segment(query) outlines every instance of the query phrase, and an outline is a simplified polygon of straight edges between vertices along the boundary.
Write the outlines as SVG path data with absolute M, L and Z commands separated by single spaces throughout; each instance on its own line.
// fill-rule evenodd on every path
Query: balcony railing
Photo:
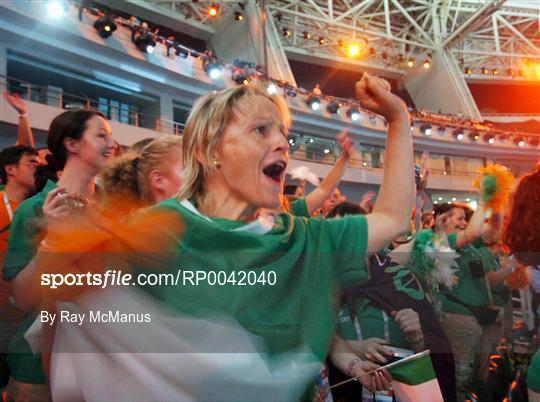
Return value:
M 19 93 L 23 99 L 34 102 L 60 108 L 67 110 L 87 108 L 101 111 L 111 120 L 143 128 L 147 128 L 160 132 L 170 134 L 180 135 L 183 130 L 184 124 L 159 117 L 128 108 L 115 105 L 101 103 L 99 100 L 83 97 L 65 92 L 55 87 L 47 87 L 34 84 L 10 77 L 0 75 L 0 89 Z
M 13 78 L 0 75 L 0 89 L 18 92 L 26 100 L 64 109 L 90 108 L 100 111 L 100 103 L 96 100 L 75 95 Z M 150 129 L 167 134 L 182 135 L 184 124 L 155 116 L 107 104 L 108 117 L 112 120 L 131 125 Z M 291 158 L 299 160 L 323 164 L 334 165 L 339 157 L 339 150 L 334 141 L 311 137 L 313 141 L 302 147 L 291 145 Z M 350 159 L 348 164 L 350 168 L 371 169 L 381 169 L 385 166 L 382 156 L 383 148 L 371 150 L 362 148 L 355 156 Z M 431 169 L 431 173 L 437 175 L 461 176 L 470 177 L 477 175 L 476 170 L 464 171 L 450 168 L 446 170 L 438 169 Z M 302 133 L 292 131 L 291 138 L 307 137 Z

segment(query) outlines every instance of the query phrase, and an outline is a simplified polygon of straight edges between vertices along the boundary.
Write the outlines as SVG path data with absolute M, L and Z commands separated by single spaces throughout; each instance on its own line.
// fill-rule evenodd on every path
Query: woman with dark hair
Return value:
M 515 192 L 509 220 L 505 228 L 503 236 L 503 241 L 510 250 L 522 264 L 529 265 L 540 265 L 540 215 L 538 211 L 540 207 L 540 163 L 535 172 L 525 175 L 520 181 Z
M 4 277 L 11 282 L 13 295 L 18 307 L 29 312 L 12 340 L 8 360 L 12 374 L 7 389 L 8 401 L 50 400 L 50 394 L 43 371 L 40 356 L 32 352 L 23 335 L 37 316 L 35 299 L 39 297 L 39 292 L 34 286 L 34 279 L 39 261 L 40 252 L 47 252 L 47 229 L 75 213 L 95 208 L 98 201 L 95 183 L 95 177 L 112 158 L 116 144 L 112 138 L 111 128 L 101 113 L 87 110 L 78 110 L 63 112 L 53 120 L 50 126 L 48 138 L 48 146 L 54 159 L 49 161 L 62 171 L 62 175 L 58 182 L 47 181 L 41 192 L 23 202 L 16 211 L 13 218 L 4 267 Z
M 521 179 L 516 189 L 514 196 L 509 220 L 504 230 L 503 237 L 503 241 L 513 255 L 518 259 L 520 263 L 538 268 L 540 267 L 540 214 L 538 213 L 540 209 L 540 164 L 538 164 L 535 172 L 528 174 Z M 534 402 L 540 402 L 540 351 L 537 351 L 533 358 L 528 370 L 529 401 Z M 535 313 L 540 317 L 540 307 Z

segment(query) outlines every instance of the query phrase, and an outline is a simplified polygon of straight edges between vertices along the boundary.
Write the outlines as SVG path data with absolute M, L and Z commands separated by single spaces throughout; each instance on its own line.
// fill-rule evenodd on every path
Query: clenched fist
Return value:
M 401 119 L 408 119 L 408 113 L 405 103 L 397 96 L 391 93 L 391 88 L 389 82 L 379 77 L 369 75 L 368 73 L 364 73 L 361 79 L 355 85 L 356 95 L 362 107 L 373 112 L 381 115 L 385 117 L 389 123 Z

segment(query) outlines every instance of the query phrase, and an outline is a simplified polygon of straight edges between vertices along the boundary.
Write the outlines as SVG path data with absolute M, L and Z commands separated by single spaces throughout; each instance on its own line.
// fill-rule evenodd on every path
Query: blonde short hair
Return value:
M 177 136 L 166 136 L 153 140 L 138 153 L 132 151 L 119 158 L 115 159 L 101 174 L 101 182 L 108 204 L 118 203 L 115 212 L 119 214 L 128 214 L 137 209 L 153 203 L 152 194 L 149 182 L 149 173 L 154 170 L 164 170 L 172 162 L 181 158 L 182 146 L 182 138 Z M 114 208 L 110 204 L 108 208 Z
M 225 130 L 233 119 L 235 110 L 242 104 L 257 96 L 264 97 L 276 105 L 280 113 L 283 124 L 288 129 L 290 125 L 290 116 L 288 107 L 282 97 L 276 94 L 269 95 L 264 88 L 248 85 L 243 85 L 208 94 L 198 99 L 195 103 L 187 120 L 183 136 L 184 171 L 182 188 L 177 196 L 178 200 L 188 199 L 192 197 L 201 197 L 205 192 L 205 178 L 216 168 L 210 163 L 213 153 L 219 144 Z

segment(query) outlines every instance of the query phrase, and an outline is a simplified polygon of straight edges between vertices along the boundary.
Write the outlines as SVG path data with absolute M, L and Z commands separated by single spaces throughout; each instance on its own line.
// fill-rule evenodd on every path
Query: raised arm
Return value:
M 477 207 L 470 220 L 465 230 L 458 232 L 456 239 L 456 249 L 460 249 L 473 242 L 477 239 L 483 235 L 485 227 L 485 206 L 483 202 L 479 201 Z
M 385 153 L 386 157 L 382 183 L 372 214 L 367 216 L 368 224 L 368 252 L 373 252 L 388 245 L 390 242 L 409 229 L 414 200 L 413 150 L 410 129 L 409 115 L 403 101 L 398 97 L 390 92 L 390 85 L 383 79 L 365 74 L 356 85 L 356 93 L 362 107 L 384 116 L 388 123 L 388 133 Z
M 348 162 L 354 153 L 354 145 L 352 141 L 348 136 L 348 132 L 343 129 L 336 138 L 340 145 L 342 152 L 335 165 L 326 177 L 322 181 L 319 186 L 305 197 L 307 208 L 310 215 L 323 205 L 323 204 L 332 194 L 339 184 L 344 173 L 347 167 Z
M 17 111 L 19 115 L 18 128 L 18 133 L 17 138 L 16 145 L 25 145 L 34 148 L 35 146 L 34 137 L 30 125 L 27 113 L 27 109 L 26 104 L 22 98 L 17 94 L 11 94 L 7 91 L 3 93 L 3 95 L 7 102 Z
M 502 213 L 497 213 L 493 212 L 487 224 L 485 224 L 482 236 L 485 242 L 489 244 L 495 243 L 499 241 L 501 237 L 502 233 L 503 217 Z

